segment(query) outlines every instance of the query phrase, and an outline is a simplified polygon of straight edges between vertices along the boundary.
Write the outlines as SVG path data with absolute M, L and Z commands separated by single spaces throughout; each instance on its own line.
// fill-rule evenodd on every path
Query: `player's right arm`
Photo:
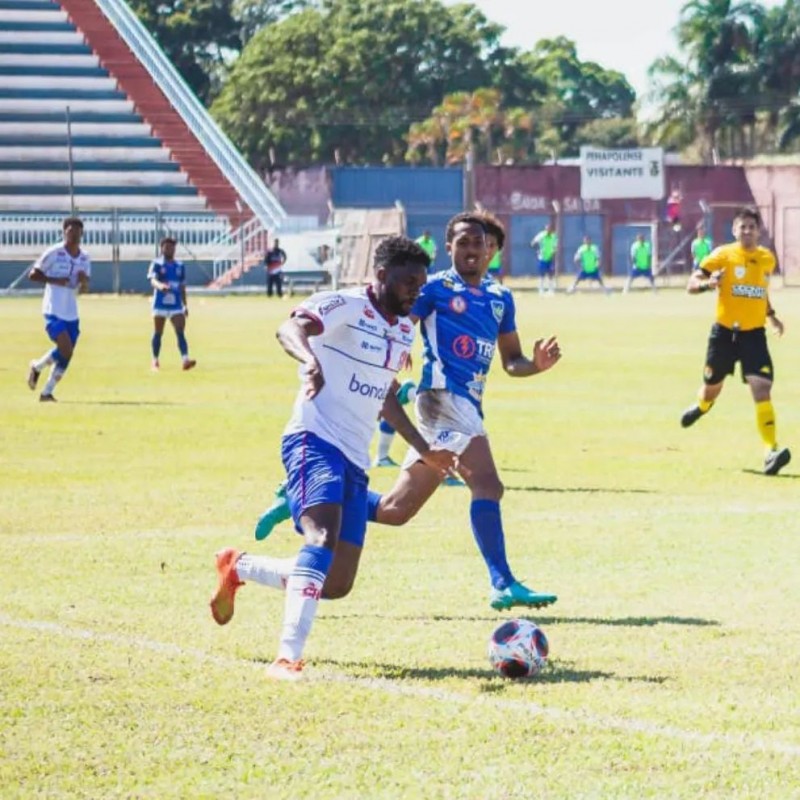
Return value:
M 312 399 L 321 391 L 325 382 L 321 367 L 309 344 L 309 338 L 321 334 L 324 327 L 320 320 L 313 317 L 298 314 L 285 321 L 279 328 L 276 335 L 285 352 L 303 365 L 305 394 L 308 399 Z
M 724 252 L 721 248 L 717 248 L 704 258 L 700 265 L 690 276 L 687 286 L 687 293 L 696 294 L 717 289 L 725 269 L 726 264 Z
M 159 281 L 156 272 L 156 263 L 155 261 L 151 263 L 148 272 L 148 276 L 151 285 L 155 290 L 162 291 L 168 291 L 170 287 L 168 283 L 166 282 Z
M 49 267 L 49 261 L 48 257 L 49 253 L 45 253 L 42 257 L 37 260 L 32 267 L 28 275 L 30 281 L 45 284 L 50 284 L 60 286 L 67 286 L 69 282 L 68 278 L 58 278 L 50 276 L 46 273 Z

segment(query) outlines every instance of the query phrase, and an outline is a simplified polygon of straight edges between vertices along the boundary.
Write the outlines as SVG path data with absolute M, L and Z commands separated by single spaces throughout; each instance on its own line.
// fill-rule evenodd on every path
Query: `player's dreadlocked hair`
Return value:
M 389 268 L 409 263 L 422 265 L 427 270 L 431 263 L 429 255 L 414 241 L 404 236 L 389 236 L 381 241 L 375 251 L 373 265 L 376 270 L 380 265 Z
M 486 233 L 487 229 L 487 223 L 483 216 L 475 212 L 461 212 L 450 219 L 447 225 L 446 230 L 445 239 L 448 243 L 452 241 L 454 237 L 454 230 L 457 224 L 462 223 L 472 223 L 480 225 Z
M 504 246 L 506 236 L 504 226 L 496 216 L 490 212 L 483 211 L 479 214 L 482 218 L 487 234 L 492 235 L 497 242 L 498 249 L 502 250 Z

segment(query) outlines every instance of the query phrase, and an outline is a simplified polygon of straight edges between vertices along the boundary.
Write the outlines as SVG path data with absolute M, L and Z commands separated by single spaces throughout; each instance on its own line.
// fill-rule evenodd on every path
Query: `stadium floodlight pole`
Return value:
M 67 149 L 70 202 L 71 215 L 74 216 L 76 212 L 74 190 L 74 170 L 72 140 L 70 107 L 68 104 L 65 109 L 66 117 Z

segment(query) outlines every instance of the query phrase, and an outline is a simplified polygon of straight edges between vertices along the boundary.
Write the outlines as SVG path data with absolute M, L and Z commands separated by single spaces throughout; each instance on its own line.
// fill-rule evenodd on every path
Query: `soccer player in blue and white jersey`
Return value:
M 418 452 L 432 474 L 440 481 L 455 463 L 451 453 L 430 449 L 402 409 L 396 395 L 396 373 L 407 364 L 414 336 L 413 323 L 406 317 L 425 282 L 429 257 L 417 244 L 404 237 L 388 237 L 376 248 L 374 281 L 370 287 L 317 293 L 300 305 L 278 331 L 278 338 L 286 353 L 300 362 L 301 387 L 282 439 L 282 458 L 287 474 L 287 496 L 296 527 L 306 541 L 294 560 L 254 556 L 229 548 L 217 553 L 218 588 L 210 603 L 213 617 L 221 625 L 233 617 L 235 590 L 247 580 L 286 591 L 285 612 L 277 659 L 268 670 L 269 677 L 294 681 L 302 675 L 303 651 L 320 599 L 347 596 L 355 580 L 366 531 L 369 446 L 377 416 L 381 412 Z
M 62 222 L 63 242 L 46 250 L 33 266 L 28 276 L 31 281 L 45 284 L 42 307 L 47 335 L 55 344 L 55 348 L 46 352 L 41 358 L 30 362 L 27 382 L 30 389 L 35 390 L 41 372 L 52 363 L 50 375 L 39 397 L 42 402 L 55 402 L 54 389 L 65 373 L 72 357 L 80 333 L 77 300 L 77 293 L 87 291 L 91 274 L 91 259 L 80 246 L 83 230 L 83 223 L 78 217 L 69 217 Z
M 189 358 L 188 344 L 185 335 L 185 327 L 188 308 L 186 293 L 186 273 L 184 264 L 175 259 L 176 241 L 173 237 L 165 237 L 160 242 L 161 256 L 151 262 L 147 276 L 153 288 L 152 309 L 154 324 L 154 333 L 151 341 L 152 355 L 152 370 L 157 371 L 160 367 L 159 357 L 166 319 L 170 319 L 175 331 L 183 370 L 192 369 L 196 364 L 195 360 Z
M 424 342 L 423 367 L 416 402 L 417 426 L 430 447 L 457 454 L 460 473 L 471 490 L 470 515 L 473 534 L 487 567 L 491 584 L 490 605 L 498 610 L 519 606 L 544 607 L 556 601 L 556 595 L 534 591 L 516 580 L 507 561 L 500 507 L 503 490 L 483 423 L 482 401 L 489 369 L 495 350 L 499 350 L 503 368 L 511 376 L 526 377 L 549 370 L 562 357 L 556 337 L 535 341 L 531 357 L 524 356 L 516 327 L 514 300 L 509 290 L 486 277 L 486 222 L 479 214 L 463 213 L 451 218 L 446 231 L 447 248 L 453 267 L 430 278 L 410 314 L 420 320 Z M 382 496 L 371 491 L 369 499 L 370 519 L 384 524 L 402 525 L 417 513 L 440 484 L 442 479 L 411 448 L 394 488 Z

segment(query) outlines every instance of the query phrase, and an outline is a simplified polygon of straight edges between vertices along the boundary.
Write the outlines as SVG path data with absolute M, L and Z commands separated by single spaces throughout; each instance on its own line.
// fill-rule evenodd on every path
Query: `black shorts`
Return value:
M 717 323 L 712 326 L 708 342 L 703 379 L 706 384 L 716 384 L 722 382 L 727 375 L 733 374 L 737 361 L 741 364 L 742 380 L 751 375 L 770 380 L 774 380 L 774 369 L 767 345 L 765 328 L 761 328 L 745 331 L 734 331 Z

